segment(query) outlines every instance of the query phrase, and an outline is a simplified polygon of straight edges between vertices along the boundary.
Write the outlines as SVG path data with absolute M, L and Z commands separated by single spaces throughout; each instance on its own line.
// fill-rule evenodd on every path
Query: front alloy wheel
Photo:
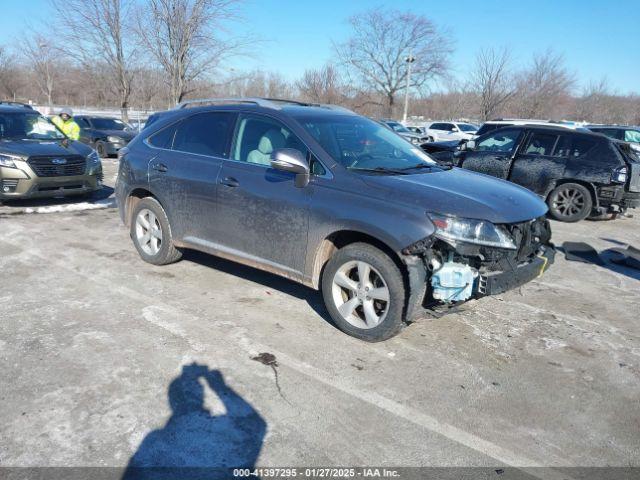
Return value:
M 405 305 L 407 298 L 403 276 L 397 263 L 386 253 L 370 244 L 358 242 L 346 246 L 338 250 L 327 263 L 322 274 L 322 292 L 325 304 L 334 324 L 342 331 L 357 338 L 371 342 L 386 340 L 399 332 L 404 325 Z
M 379 325 L 384 319 L 389 309 L 389 290 L 383 278 L 378 271 L 369 264 L 363 261 L 349 261 L 340 267 L 333 277 L 332 294 L 334 302 L 340 314 L 345 321 L 358 328 L 369 329 Z

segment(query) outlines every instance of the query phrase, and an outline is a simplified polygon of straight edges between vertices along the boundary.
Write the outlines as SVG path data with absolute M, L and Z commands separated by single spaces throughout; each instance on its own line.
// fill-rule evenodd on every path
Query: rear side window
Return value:
M 625 133 L 624 137 L 624 141 L 629 142 L 640 143 L 640 131 L 636 130 L 626 130 Z
M 452 130 L 452 126 L 451 124 L 443 123 L 436 123 L 432 125 L 431 126 L 430 128 L 435 130 L 450 131 Z
M 158 148 L 167 149 L 171 149 L 176 131 L 179 123 L 175 123 L 167 127 L 166 127 L 153 135 L 148 139 L 148 143 L 154 147 Z
M 596 146 L 597 142 L 596 140 L 589 138 L 562 136 L 556 147 L 555 151 L 553 155 L 557 157 L 579 157 L 587 153 Z
M 524 154 L 528 155 L 551 156 L 558 137 L 557 135 L 536 132 L 531 136 L 526 148 L 525 149 Z
M 597 142 L 594 140 L 589 138 L 573 137 L 571 144 L 571 148 L 569 152 L 569 156 L 578 157 L 584 155 L 594 148 Z
M 228 112 L 208 112 L 193 115 L 187 118 L 180 123 L 176 132 L 173 144 L 173 150 L 202 155 L 213 156 L 227 158 L 229 141 L 234 127 L 236 114 Z

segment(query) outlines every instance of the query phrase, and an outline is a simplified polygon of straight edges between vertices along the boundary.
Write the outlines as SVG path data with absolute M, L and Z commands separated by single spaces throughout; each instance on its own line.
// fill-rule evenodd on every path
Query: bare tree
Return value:
M 564 63 L 564 57 L 548 48 L 545 52 L 533 55 L 532 65 L 518 75 L 517 86 L 518 93 L 516 97 L 518 105 L 518 114 L 525 118 L 552 118 L 562 109 L 562 104 L 566 102 L 575 83 L 574 77 L 567 69 Z
M 100 62 L 107 66 L 107 72 L 118 95 L 123 120 L 128 121 L 128 110 L 131 91 L 133 49 L 128 37 L 130 27 L 124 23 L 132 6 L 132 0 L 51 0 L 56 12 L 60 30 L 65 32 L 64 52 L 88 67 Z
M 343 84 L 337 70 L 333 65 L 328 64 L 320 69 L 307 69 L 304 73 L 302 77 L 296 84 L 302 98 L 311 102 L 333 104 L 341 103 L 345 97 L 347 86 Z
M 375 9 L 350 17 L 349 22 L 353 30 L 353 35 L 348 41 L 334 47 L 337 55 L 349 76 L 353 76 L 358 83 L 366 90 L 374 90 L 386 98 L 388 116 L 392 115 L 397 93 L 406 88 L 408 65 L 406 58 L 412 56 L 416 61 L 412 64 L 411 87 L 421 89 L 427 82 L 443 75 L 448 70 L 448 58 L 453 50 L 452 43 L 445 32 L 441 32 L 427 17 L 410 13 Z
M 10 52 L 4 47 L 0 45 L 0 87 L 4 93 L 4 96 L 12 100 L 16 100 L 18 96 L 18 93 L 24 84 L 24 75 L 18 63 L 16 56 Z
M 471 74 L 471 78 L 470 83 L 473 90 L 478 95 L 480 103 L 480 116 L 483 121 L 491 118 L 514 96 L 517 90 L 510 72 L 510 64 L 511 62 L 509 50 L 505 49 L 498 50 L 494 49 L 483 49 L 477 54 L 474 69 Z
M 136 29 L 141 41 L 149 55 L 160 65 L 166 74 L 169 90 L 170 102 L 179 103 L 193 89 L 193 83 L 215 68 L 222 59 L 236 52 L 241 45 L 241 40 L 223 39 L 216 35 L 226 21 L 236 18 L 235 7 L 239 0 L 149 0 L 145 9 L 138 12 Z
M 33 80 L 47 100 L 47 105 L 52 107 L 53 101 L 53 93 L 55 85 L 59 75 L 59 66 L 56 60 L 57 56 L 55 51 L 50 45 L 48 41 L 43 35 L 37 33 L 23 44 L 23 53 L 34 74 Z

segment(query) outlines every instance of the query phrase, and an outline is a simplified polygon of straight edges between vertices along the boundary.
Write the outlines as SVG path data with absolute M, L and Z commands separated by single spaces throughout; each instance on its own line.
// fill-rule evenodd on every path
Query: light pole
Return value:
M 407 77 L 405 97 L 404 108 L 403 118 L 403 122 L 407 121 L 408 110 L 409 96 L 410 81 L 411 73 L 411 67 L 413 62 L 415 62 L 415 57 L 411 55 L 411 51 L 405 59 L 407 66 Z

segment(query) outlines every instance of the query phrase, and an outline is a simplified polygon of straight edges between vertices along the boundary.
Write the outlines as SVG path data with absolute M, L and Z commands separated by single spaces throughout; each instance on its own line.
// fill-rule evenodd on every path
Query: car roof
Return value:
M 519 125 L 512 124 L 514 125 L 505 125 L 505 126 L 487 133 L 488 134 L 492 134 L 499 131 L 509 129 L 524 129 L 536 131 L 550 132 L 566 134 L 579 135 L 601 138 L 602 139 L 608 139 L 610 138 L 584 128 L 568 128 L 561 124 L 525 124 Z
M 23 106 L 17 106 L 13 105 L 3 104 L 0 103 L 0 112 L 26 113 L 38 113 L 37 111 L 32 108 Z

